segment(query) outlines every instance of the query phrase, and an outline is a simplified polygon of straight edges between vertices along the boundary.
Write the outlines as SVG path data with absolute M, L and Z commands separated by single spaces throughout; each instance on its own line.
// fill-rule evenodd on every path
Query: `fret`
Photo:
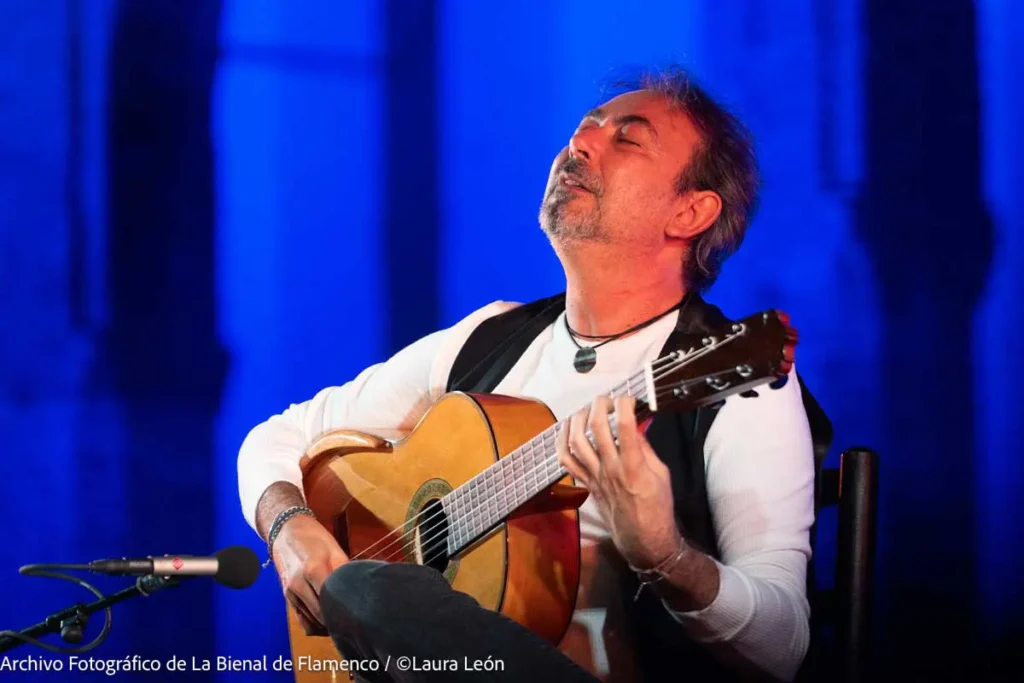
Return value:
M 535 488 L 539 490 L 546 486 L 547 478 L 547 464 L 549 460 L 547 442 L 548 435 L 552 433 L 552 430 L 547 430 L 540 435 L 539 448 L 536 452 L 535 457 Z
M 522 445 L 515 453 L 517 459 L 514 480 L 514 506 L 518 506 L 526 501 L 528 492 L 525 480 L 527 473 L 526 451 Z
M 457 510 L 459 497 L 456 492 L 456 495 L 451 495 L 450 505 L 445 505 L 445 499 L 442 497 L 442 508 L 448 517 L 449 526 L 449 530 L 447 542 L 449 556 L 452 551 L 452 542 L 453 536 L 457 537 L 460 519 Z
M 515 463 L 514 456 L 508 456 L 502 459 L 502 493 L 503 495 L 514 482 L 515 484 L 515 473 L 512 468 Z
M 499 506 L 500 513 L 499 518 L 506 516 L 515 507 L 515 485 L 514 460 L 510 460 L 500 495 Z
M 517 505 L 525 503 L 531 496 L 531 492 L 528 480 L 531 464 L 531 460 L 527 446 L 528 442 L 520 448 L 518 452 L 520 459 L 519 467 L 520 471 L 517 480 L 516 488 L 517 496 Z
M 495 469 L 489 469 L 484 481 L 486 481 L 481 491 L 481 507 L 482 513 L 479 518 L 479 527 L 478 531 L 481 532 L 491 526 L 493 522 L 493 511 L 494 497 L 496 490 L 496 480 L 497 474 Z
M 497 520 L 500 511 L 498 505 L 497 497 L 499 494 L 500 475 L 496 474 L 492 479 L 492 486 L 487 498 L 488 510 L 487 522 L 484 528 L 487 529 L 492 527 Z
M 457 530 L 455 544 L 455 548 L 452 549 L 453 552 L 462 545 L 467 525 L 469 521 L 469 509 L 466 504 L 468 493 L 472 484 L 472 479 L 463 487 L 456 490 L 455 495 L 460 501 L 457 506 L 458 511 Z
M 449 525 L 446 537 L 446 550 L 449 557 L 453 554 L 454 549 L 454 545 L 457 541 L 459 534 L 460 524 L 460 520 L 452 514 L 449 518 Z
M 488 508 L 489 512 L 487 525 L 484 528 L 490 528 L 498 521 L 501 509 L 499 497 L 503 494 L 502 481 L 503 469 L 500 464 L 498 469 L 493 470 L 492 484 L 488 499 Z
M 492 502 L 493 518 L 488 526 L 488 529 L 499 520 L 505 507 L 508 478 L 506 463 L 504 460 L 499 463 L 495 489 L 491 498 Z
M 564 472 L 562 469 L 557 457 L 557 434 L 553 431 L 550 435 L 550 445 L 549 447 L 551 455 L 547 461 L 545 470 L 546 480 L 550 482 L 556 481 Z
M 470 494 L 473 488 L 474 481 L 470 480 L 464 488 L 459 489 L 459 498 L 460 502 L 458 506 L 459 510 L 459 534 L 458 545 L 461 546 L 468 531 L 468 526 L 471 520 L 469 513 L 472 509 L 470 501 Z
M 489 502 L 491 497 L 493 477 L 493 470 L 489 468 L 485 472 L 483 480 L 484 482 L 481 493 L 481 498 L 480 513 L 478 517 L 481 527 L 486 528 L 489 524 L 490 515 Z
M 477 483 L 476 479 L 472 479 L 465 490 L 464 501 L 464 509 L 465 507 L 463 526 L 464 542 L 468 542 L 472 529 L 474 510 L 475 510 L 472 493 L 476 490 Z
M 502 484 L 499 488 L 498 493 L 498 500 L 495 505 L 498 509 L 498 520 L 508 514 L 510 502 L 509 499 L 510 488 L 515 484 L 515 473 L 513 469 L 515 462 L 511 456 L 507 456 L 504 460 L 509 462 L 502 462 Z M 511 493 L 515 494 L 514 489 Z
M 470 509 L 475 512 L 479 506 L 479 479 L 475 479 L 471 482 L 469 501 L 470 499 Z
M 533 486 L 530 482 L 534 472 L 534 461 L 533 440 L 531 439 L 522 450 L 523 454 L 523 480 L 524 502 L 533 496 L 536 492 Z
M 514 452 L 505 458 L 509 460 L 507 482 L 503 490 L 503 513 L 507 514 L 517 506 L 517 482 L 516 471 L 517 453 Z
M 544 489 L 547 484 L 546 468 L 548 457 L 546 442 L 546 436 L 551 432 L 550 428 L 540 434 L 535 440 L 533 451 L 533 461 L 532 465 L 533 477 L 532 491 L 538 492 Z
M 449 556 L 452 556 L 463 543 L 464 529 L 461 521 L 457 526 L 451 546 L 449 548 Z
M 548 430 L 543 435 L 543 443 L 545 456 L 544 469 L 544 478 L 545 484 L 554 480 L 553 475 L 558 472 L 559 467 L 556 452 L 557 438 L 554 430 Z
M 527 492 L 531 491 L 532 487 L 530 483 L 530 478 L 533 472 L 535 465 L 535 451 L 534 444 L 536 436 L 522 447 L 523 457 L 523 466 L 524 470 L 523 477 Z
M 484 502 L 486 493 L 486 474 L 476 480 L 473 510 L 470 520 L 470 537 L 475 536 L 482 519 Z
M 550 462 L 550 469 L 547 477 L 552 480 L 559 478 L 567 473 L 565 469 L 560 464 L 556 458 L 553 458 Z M 554 439 L 552 449 L 554 450 Z
M 524 503 L 532 497 L 532 488 L 530 485 L 529 480 L 532 470 L 532 451 L 528 448 L 532 440 L 520 448 L 521 462 L 520 461 L 521 473 L 520 477 L 522 493 L 522 503 Z
M 516 482 L 514 453 L 505 458 L 508 462 L 503 466 L 497 494 L 497 499 L 498 519 L 499 521 L 511 511 L 515 505 L 515 486 Z
M 537 464 L 535 438 L 530 440 L 529 445 L 530 451 L 527 480 L 527 489 L 535 494 L 537 491 L 537 475 L 536 470 Z
M 488 523 L 486 528 L 491 528 L 498 520 L 501 510 L 501 503 L 504 491 L 504 469 L 502 462 L 495 471 L 494 482 L 491 493 L 488 499 L 490 516 L 488 518 Z
M 515 462 L 513 453 L 503 459 L 509 462 L 504 463 L 503 470 L 504 475 L 502 479 L 502 483 L 499 501 L 499 510 L 504 513 L 508 512 L 510 504 L 514 506 L 514 495 L 515 475 L 514 468 Z M 511 493 L 512 500 L 509 499 Z

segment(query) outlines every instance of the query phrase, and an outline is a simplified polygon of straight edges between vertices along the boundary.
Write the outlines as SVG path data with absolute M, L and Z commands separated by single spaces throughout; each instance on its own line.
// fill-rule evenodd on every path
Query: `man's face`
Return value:
M 675 186 L 681 170 L 688 164 L 700 137 L 682 110 L 673 110 L 664 96 L 648 91 L 635 91 L 618 96 L 585 116 L 569 141 L 569 145 L 560 152 L 552 165 L 540 212 L 541 226 L 551 239 L 563 244 L 580 241 L 614 244 L 640 244 L 652 246 L 662 242 L 665 228 L 679 209 L 679 198 Z

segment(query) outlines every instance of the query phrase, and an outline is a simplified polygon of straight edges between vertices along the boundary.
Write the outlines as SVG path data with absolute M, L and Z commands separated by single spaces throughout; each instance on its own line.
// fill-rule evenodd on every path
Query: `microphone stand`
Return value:
M 105 609 L 113 605 L 138 595 L 147 596 L 158 590 L 169 587 L 177 587 L 181 581 L 177 578 L 148 575 L 139 578 L 134 585 L 88 604 L 78 603 L 48 616 L 44 620 L 17 633 L 35 639 L 45 635 L 60 632 L 62 639 L 69 643 L 80 643 L 88 617 L 94 613 Z M 27 642 L 11 635 L 0 635 L 0 653 L 8 651 Z

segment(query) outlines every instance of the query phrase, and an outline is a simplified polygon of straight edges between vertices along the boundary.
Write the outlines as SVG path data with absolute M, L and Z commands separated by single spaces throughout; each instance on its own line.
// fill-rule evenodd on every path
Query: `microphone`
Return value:
M 245 546 L 238 545 L 225 548 L 210 557 L 180 556 L 149 557 L 141 559 L 107 559 L 90 562 L 87 566 L 89 570 L 95 573 L 114 575 L 155 575 L 165 577 L 211 576 L 219 583 L 229 588 L 238 589 L 246 588 L 253 584 L 258 576 L 261 566 L 259 559 L 253 550 Z

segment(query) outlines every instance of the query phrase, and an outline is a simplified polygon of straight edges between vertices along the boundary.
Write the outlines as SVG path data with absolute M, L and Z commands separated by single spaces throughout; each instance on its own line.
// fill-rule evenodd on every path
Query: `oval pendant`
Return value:
M 588 373 L 596 364 L 596 351 L 590 347 L 579 348 L 574 357 L 574 368 L 580 373 Z

